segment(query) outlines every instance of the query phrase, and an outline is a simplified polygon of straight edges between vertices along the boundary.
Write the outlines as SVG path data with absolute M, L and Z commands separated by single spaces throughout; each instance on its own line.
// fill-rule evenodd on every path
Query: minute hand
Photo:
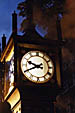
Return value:
M 27 71 L 37 68 L 35 67 L 37 66 L 33 67 L 24 71 L 24 72 L 28 72 Z
M 42 65 L 37 65 L 33 67 L 24 71 L 24 72 L 37 68 L 43 69 L 43 67 L 39 67 Z

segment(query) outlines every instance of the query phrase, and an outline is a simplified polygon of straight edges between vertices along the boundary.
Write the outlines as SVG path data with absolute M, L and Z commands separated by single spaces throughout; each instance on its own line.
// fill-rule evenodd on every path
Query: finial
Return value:
M 1 47 L 1 42 L 0 44 L 0 49 Z
M 16 14 L 16 11 L 14 9 L 14 14 Z
M 5 37 L 5 34 L 3 34 L 3 37 Z

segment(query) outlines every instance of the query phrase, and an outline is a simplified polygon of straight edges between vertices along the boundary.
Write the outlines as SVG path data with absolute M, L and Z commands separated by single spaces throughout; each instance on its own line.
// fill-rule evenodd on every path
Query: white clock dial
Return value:
M 27 53 L 22 57 L 21 64 L 21 69 L 24 75 L 30 80 L 37 83 L 42 83 L 46 82 L 51 78 L 52 78 L 54 70 L 54 66 L 52 61 L 49 56 L 48 57 L 45 53 L 38 51 L 31 51 Z

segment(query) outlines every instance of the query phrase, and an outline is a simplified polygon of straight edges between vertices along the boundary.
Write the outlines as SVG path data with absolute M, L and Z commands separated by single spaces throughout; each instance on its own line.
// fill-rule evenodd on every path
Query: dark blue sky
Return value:
M 19 15 L 19 10 L 18 12 L 17 7 L 18 3 L 22 2 L 23 1 L 25 0 L 0 0 L 0 44 L 2 41 L 2 37 L 4 33 L 6 37 L 6 42 L 8 42 L 8 40 L 12 32 L 12 14 L 14 11 L 15 10 L 17 14 L 18 20 L 18 33 L 22 33 L 20 31 L 20 26 L 22 19 L 22 17 L 19 17 L 18 13 Z M 37 32 L 40 33 L 40 34 L 43 38 L 44 36 L 47 32 L 37 25 L 36 28 Z
M 17 13 L 18 14 L 19 12 L 17 9 L 17 4 L 21 2 L 21 1 L 25 1 L 23 0 L 0 0 L 0 41 L 1 43 L 1 38 L 3 35 L 4 34 L 5 34 L 7 38 L 7 42 L 11 34 L 12 30 L 12 14 L 14 11 L 14 9 Z M 20 17 L 18 16 L 18 26 L 20 25 L 20 21 L 19 23 L 20 20 Z M 17 28 L 19 29 L 19 27 Z
M 1 38 L 3 35 L 4 34 L 5 34 L 7 38 L 7 42 L 12 32 L 12 14 L 14 11 L 15 9 L 17 13 L 18 14 L 19 12 L 17 9 L 18 2 L 19 3 L 23 1 L 25 0 L 0 0 L 0 41 L 1 43 Z M 75 7 L 74 3 L 70 3 L 73 1 L 71 0 L 67 0 L 67 7 L 69 11 L 70 9 L 70 13 L 64 17 L 63 24 L 63 37 L 75 37 L 74 28 L 73 29 L 71 28 L 70 30 L 68 26 L 72 26 L 72 24 L 75 25 L 74 22 L 75 24 L 75 16 L 74 15 Z M 18 28 L 18 32 L 20 28 L 21 19 L 18 15 L 18 25 L 19 27 Z M 42 28 L 41 27 L 41 31 L 39 27 L 38 30 L 42 32 L 43 35 L 45 31 L 44 32 Z
M 7 38 L 7 42 L 12 32 L 12 14 L 14 11 L 15 10 L 17 14 L 18 20 L 18 31 L 20 34 L 19 30 L 20 32 L 19 28 L 20 30 L 20 24 L 22 20 L 22 17 L 19 17 L 18 13 L 19 15 L 19 10 L 18 12 L 17 7 L 18 3 L 22 2 L 23 1 L 25 0 L 0 0 L 0 41 L 1 43 L 1 38 L 3 35 L 4 33 Z M 44 36 L 45 31 L 41 28 L 40 29 L 37 25 L 36 28 L 37 29 L 38 27 L 38 31 L 36 31 L 40 33 L 40 35 Z

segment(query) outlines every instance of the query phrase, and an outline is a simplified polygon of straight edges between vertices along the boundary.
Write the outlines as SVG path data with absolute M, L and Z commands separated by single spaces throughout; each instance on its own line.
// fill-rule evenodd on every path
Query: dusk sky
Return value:
M 18 20 L 18 25 L 17 23 L 18 27 L 18 33 L 22 33 L 20 31 L 20 26 L 22 19 L 23 18 L 19 16 L 19 10 L 18 12 L 17 7 L 18 3 L 22 2 L 23 1 L 25 0 L 0 0 L 0 44 L 2 41 L 2 37 L 4 33 L 6 37 L 6 42 L 8 42 L 8 40 L 12 32 L 12 14 L 14 11 L 15 10 L 17 14 Z M 40 29 L 42 33 L 41 35 L 43 36 L 44 32 L 45 33 L 42 29 L 41 27 Z
M 0 41 L 1 43 L 1 38 L 3 35 L 4 34 L 5 34 L 7 38 L 7 42 L 10 36 L 12 31 L 12 14 L 14 11 L 14 9 L 17 13 L 18 15 L 19 12 L 17 9 L 18 2 L 19 3 L 24 0 L 0 0 Z M 18 16 L 18 26 L 20 26 L 20 17 Z M 19 27 L 18 28 L 19 30 Z
M 18 33 L 20 31 L 19 28 L 20 30 L 20 25 L 22 20 L 20 16 L 19 18 L 19 10 L 18 12 L 17 7 L 18 3 L 22 2 L 23 1 L 25 0 L 0 0 L 0 41 L 1 43 L 1 38 L 3 35 L 4 33 L 7 38 L 7 42 L 12 32 L 12 14 L 14 11 L 15 10 L 18 16 Z M 75 15 L 74 17 L 75 9 L 75 5 L 74 7 L 75 1 L 73 0 L 73 3 L 72 0 L 67 0 L 67 7 L 70 11 L 69 10 L 69 14 L 65 15 L 65 16 L 62 20 L 62 31 L 64 36 L 62 37 L 75 37 L 74 27 L 75 29 L 75 27 L 72 26 L 75 26 Z M 39 28 L 42 33 L 43 34 L 48 32 L 43 31 L 42 27 L 41 29 Z M 51 30 L 53 28 L 54 30 L 54 27 L 51 27 L 51 24 L 50 26 Z M 38 18 L 38 16 L 39 18 L 38 13 L 36 17 Z M 51 23 L 53 23 L 52 21 Z M 70 27 L 71 26 L 73 27 Z

